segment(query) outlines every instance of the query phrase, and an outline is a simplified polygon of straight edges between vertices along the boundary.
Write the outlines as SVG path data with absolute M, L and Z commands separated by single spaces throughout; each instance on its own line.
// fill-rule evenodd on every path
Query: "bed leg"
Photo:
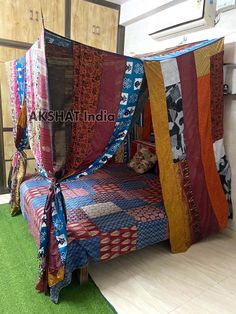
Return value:
M 88 265 L 87 265 L 84 267 L 80 268 L 76 271 L 78 280 L 79 280 L 80 285 L 84 284 L 88 282 Z

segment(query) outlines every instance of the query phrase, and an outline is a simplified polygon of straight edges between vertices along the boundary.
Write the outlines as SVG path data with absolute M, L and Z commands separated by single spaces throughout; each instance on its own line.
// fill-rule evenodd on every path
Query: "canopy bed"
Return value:
M 192 244 L 225 227 L 232 210 L 230 195 L 230 167 L 224 150 L 223 135 L 223 39 L 215 39 L 187 45 L 159 54 L 144 56 L 140 59 L 128 57 L 95 49 L 44 30 L 39 39 L 27 52 L 25 56 L 6 64 L 9 79 L 16 151 L 13 157 L 10 179 L 12 214 L 17 214 L 20 208 L 39 247 L 39 280 L 35 288 L 42 292 L 50 291 L 52 300 L 57 303 L 60 289 L 69 283 L 72 270 L 86 266 L 90 257 L 95 261 L 103 261 L 169 238 L 172 252 L 184 252 Z M 146 150 L 147 160 L 143 151 L 138 151 L 135 156 L 139 163 L 138 167 L 132 159 L 128 165 L 109 162 L 119 152 L 123 161 L 129 161 L 132 142 L 132 131 L 136 123 L 150 123 L 142 128 L 149 128 L 152 121 L 159 170 L 143 173 L 143 167 L 152 168 L 153 151 Z M 24 179 L 26 164 L 23 149 L 29 146 L 32 150 L 38 167 L 38 174 L 28 179 Z M 94 117 L 104 111 L 114 118 L 101 121 Z M 61 112 L 69 112 L 65 121 L 60 117 Z M 50 111 L 58 114 L 57 120 L 49 115 Z M 79 119 L 74 121 L 74 112 L 79 112 Z M 147 106 L 148 93 L 151 102 Z M 87 121 L 86 114 L 93 118 Z

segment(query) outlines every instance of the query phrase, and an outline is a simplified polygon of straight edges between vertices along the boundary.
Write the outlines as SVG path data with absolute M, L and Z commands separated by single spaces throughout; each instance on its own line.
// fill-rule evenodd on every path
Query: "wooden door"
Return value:
M 63 36 L 65 35 L 65 1 L 68 1 L 66 0 L 41 0 L 42 10 L 44 18 L 45 28 Z M 40 24 L 39 26 L 38 33 L 40 32 L 41 26 Z M 37 4 L 39 7 L 39 1 L 37 0 Z
M 113 9 L 103 6 L 81 0 L 72 0 L 71 5 L 71 37 L 72 39 L 91 46 L 116 53 L 117 47 L 118 18 L 119 14 L 117 10 Z
M 41 9 L 40 4 L 41 4 L 44 17 L 45 27 L 52 31 L 53 31 L 62 35 L 64 34 L 65 17 L 64 16 L 64 0 L 40 0 L 42 1 L 34 0 L 0 0 L 0 39 L 4 39 L 23 42 L 32 43 L 36 41 L 40 34 L 43 26 L 41 16 Z
M 7 184 L 7 179 L 11 164 L 10 160 L 12 155 L 15 151 L 15 149 L 12 131 L 12 120 L 10 98 L 9 92 L 8 81 L 5 69 L 5 62 L 19 57 L 25 54 L 25 50 L 1 46 L 0 47 L 0 187 L 2 191 L 6 190 Z M 29 174 L 35 171 L 36 164 L 32 154 L 30 150 L 26 150 L 28 162 L 27 171 Z

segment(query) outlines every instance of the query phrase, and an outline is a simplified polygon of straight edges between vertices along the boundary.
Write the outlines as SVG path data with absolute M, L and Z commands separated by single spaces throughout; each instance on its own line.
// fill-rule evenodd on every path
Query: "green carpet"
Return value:
M 35 284 L 37 277 L 37 249 L 34 240 L 28 230 L 27 224 L 22 216 L 11 217 L 9 211 L 9 204 L 0 205 L 0 313 L 3 314 L 7 313 L 11 314 L 16 313 L 44 314 L 49 313 L 71 314 L 75 313 L 84 314 L 105 314 L 116 313 L 112 307 L 104 297 L 91 279 L 83 286 L 79 286 L 78 282 L 74 279 L 70 285 L 61 291 L 59 304 L 53 304 L 49 297 L 35 291 Z

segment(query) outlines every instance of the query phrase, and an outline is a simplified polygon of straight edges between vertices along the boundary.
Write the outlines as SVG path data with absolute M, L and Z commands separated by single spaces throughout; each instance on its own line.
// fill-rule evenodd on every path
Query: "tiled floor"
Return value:
M 227 314 L 232 313 L 236 314 L 236 241 L 222 234 L 218 234 L 206 240 L 192 246 L 186 253 L 180 254 L 170 254 L 168 243 L 163 243 L 146 248 L 98 265 L 90 264 L 90 273 L 98 286 L 104 295 L 120 314 L 160 314 L 164 313 L 183 314 Z
M 92 262 L 89 267 L 90 273 L 98 286 L 104 295 L 115 308 L 119 314 L 160 314 L 164 313 L 181 314 L 236 314 L 236 240 L 230 238 L 220 233 L 192 246 L 186 253 L 178 254 L 171 254 L 167 242 L 152 246 L 117 258 L 108 262 L 95 265 Z M 9 194 L 7 195 L 0 195 L 0 204 L 9 202 Z
M 10 203 L 9 202 L 10 198 L 10 194 L 2 194 L 4 195 L 0 195 L 0 204 Z

